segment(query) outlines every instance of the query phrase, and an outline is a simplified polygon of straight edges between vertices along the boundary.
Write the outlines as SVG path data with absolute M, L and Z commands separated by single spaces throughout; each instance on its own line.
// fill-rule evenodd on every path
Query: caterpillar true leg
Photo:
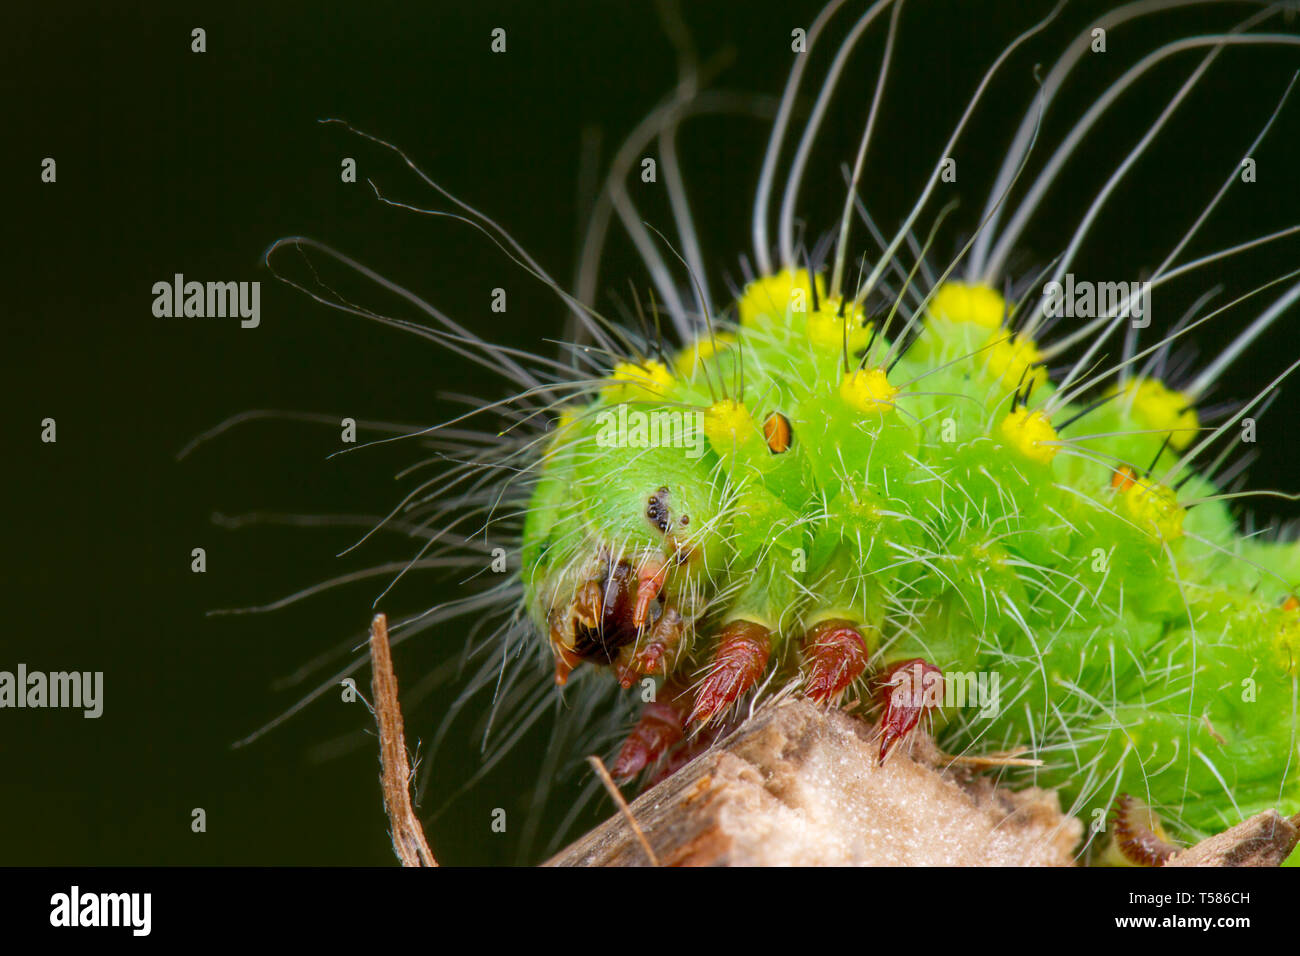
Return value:
M 1180 849 L 1166 839 L 1159 821 L 1149 808 L 1128 794 L 1122 794 L 1115 800 L 1113 821 L 1114 827 L 1115 847 L 1124 859 L 1135 865 L 1152 867 L 1162 865 Z
M 623 743 L 611 771 L 614 777 L 621 782 L 628 781 L 663 757 L 682 740 L 691 700 L 686 689 L 670 682 L 664 685 L 657 700 L 647 703 L 636 725 Z

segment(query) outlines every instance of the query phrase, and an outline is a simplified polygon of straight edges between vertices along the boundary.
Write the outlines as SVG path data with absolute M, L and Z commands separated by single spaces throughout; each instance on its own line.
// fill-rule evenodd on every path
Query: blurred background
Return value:
M 363 180 L 372 175 L 390 196 L 418 205 L 446 205 L 387 154 L 316 120 L 334 115 L 401 146 L 435 179 L 502 224 L 559 280 L 573 276 L 583 198 L 583 142 L 598 143 L 600 166 L 676 80 L 675 53 L 654 3 L 593 1 L 439 3 L 43 4 L 8 10 L 2 71 L 9 109 L 0 157 L 6 235 L 3 364 L 6 516 L 0 669 L 104 671 L 104 716 L 94 721 L 68 710 L 0 710 L 0 864 L 392 864 L 372 742 L 342 743 L 370 717 L 332 691 L 248 748 L 231 745 L 290 706 L 312 685 L 276 685 L 318 654 L 362 636 L 381 578 L 332 591 L 272 614 L 211 617 L 209 610 L 263 604 L 359 566 L 335 558 L 357 530 L 256 525 L 234 531 L 213 517 L 263 512 L 384 514 L 401 496 L 393 475 L 413 459 L 400 446 L 325 460 L 338 446 L 337 426 L 258 420 L 227 432 L 177 461 L 189 441 L 236 412 L 273 408 L 429 426 L 456 412 L 444 393 L 501 397 L 501 381 L 419 339 L 326 309 L 271 277 L 260 256 L 280 236 L 302 234 L 338 246 L 492 341 L 553 354 L 565 317 L 558 300 L 470 228 L 380 205 Z M 1108 203 L 1073 271 L 1084 278 L 1136 279 L 1160 262 L 1228 175 L 1273 109 L 1298 63 L 1293 51 L 1227 51 Z M 907 213 L 985 67 L 1050 4 L 916 0 L 908 4 L 861 193 L 887 230 Z M 474 787 L 445 803 L 479 765 L 478 739 L 458 730 L 442 743 L 425 809 L 435 853 L 447 864 L 492 864 L 540 860 L 554 832 L 524 846 L 518 825 L 493 834 L 490 809 L 521 815 L 537 776 L 545 721 Z M 684 174 L 716 291 L 749 249 L 749 213 L 768 126 L 746 115 L 690 121 L 678 138 Z M 1102 7 L 1079 3 L 1014 57 L 992 85 L 957 151 L 960 206 L 934 248 L 944 262 L 973 230 L 1003 150 L 1035 90 L 1033 77 Z M 1057 253 L 1095 192 L 1200 58 L 1171 57 L 1101 122 L 1026 234 L 1018 274 L 1037 270 Z M 820 1 L 689 2 L 682 18 L 703 59 L 720 56 L 714 87 L 769 97 L 779 94 L 791 61 L 790 30 L 811 23 Z M 1259 183 L 1234 186 L 1187 255 L 1233 244 L 1300 221 L 1300 140 L 1293 102 L 1257 154 Z M 1101 90 L 1139 57 L 1172 36 L 1227 28 L 1254 8 L 1234 3 L 1157 17 L 1114 31 L 1105 54 L 1085 61 L 1046 119 L 1040 142 L 1055 145 Z M 839 165 L 853 158 L 878 68 L 884 19 L 854 58 L 829 114 L 802 194 L 813 233 L 833 226 L 844 193 Z M 261 327 L 241 330 L 236 319 L 156 319 L 151 286 L 180 272 L 189 280 L 262 281 Z M 1219 304 L 1295 267 L 1294 239 L 1210 269 L 1157 296 L 1153 331 L 1167 327 L 1207 288 L 1223 283 Z M 1291 383 L 1260 426 L 1252 486 L 1295 490 L 1294 394 Z M 1295 357 L 1295 316 L 1251 350 L 1210 400 L 1250 397 Z M 398 677 L 409 686 L 454 654 L 465 635 L 443 627 L 397 650 Z M 617 228 L 602 270 L 601 304 L 648 279 Z M 456 690 L 447 687 L 406 710 L 409 741 L 428 740 Z M 1211 356 L 1277 292 L 1198 331 L 1193 341 Z M 460 593 L 430 576 L 408 580 L 392 599 L 409 611 Z M 672 218 L 661 195 L 636 184 L 640 215 L 668 233 Z M 409 544 L 376 539 L 359 556 L 366 564 L 409 557 Z M 809 74 L 815 82 L 859 3 L 852 2 Z M 579 753 L 576 774 L 552 782 L 561 801 L 585 781 Z M 1287 502 L 1263 500 L 1260 522 L 1296 515 Z M 575 823 L 580 829 L 613 811 L 603 798 Z M 342 158 L 357 159 L 361 183 L 340 182 Z M 38 441 L 43 418 L 57 419 L 58 444 Z M 492 288 L 508 290 L 508 313 L 489 311 Z M 57 184 L 40 183 L 40 161 L 57 159 Z M 489 52 L 492 28 L 507 29 L 507 53 Z M 207 549 L 207 573 L 190 573 L 192 548 Z M 207 53 L 190 52 L 192 28 L 206 30 Z M 207 832 L 191 832 L 191 810 L 206 811 Z

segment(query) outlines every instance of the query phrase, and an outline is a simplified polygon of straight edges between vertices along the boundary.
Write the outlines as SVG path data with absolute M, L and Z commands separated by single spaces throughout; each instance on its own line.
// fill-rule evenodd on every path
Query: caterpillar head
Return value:
M 698 413 L 649 402 L 608 402 L 601 399 L 580 418 L 571 415 L 558 427 L 537 493 L 546 510 L 530 515 L 537 539 L 531 541 L 526 586 L 531 614 L 545 629 L 556 657 L 556 680 L 563 684 L 572 670 L 583 662 L 614 667 L 621 682 L 628 686 L 637 675 L 667 672 L 690 644 L 692 623 L 702 611 L 722 552 L 718 521 L 721 499 L 708 463 L 702 460 L 704 441 Z M 605 392 L 645 387 L 639 382 L 629 386 L 625 369 L 615 371 Z M 671 381 L 660 365 L 659 386 Z

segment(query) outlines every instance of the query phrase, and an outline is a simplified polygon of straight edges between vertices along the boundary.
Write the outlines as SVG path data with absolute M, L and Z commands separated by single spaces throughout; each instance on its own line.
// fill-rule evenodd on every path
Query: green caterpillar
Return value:
M 799 271 L 756 280 L 738 303 L 740 322 L 679 354 L 672 370 L 652 358 L 616 369 L 600 398 L 563 418 L 546 452 L 523 540 L 529 613 L 554 644 L 560 679 L 584 660 L 612 664 L 626 687 L 646 674 L 704 673 L 687 720 L 707 720 L 774 672 L 804 683 L 818 701 L 836 698 L 867 669 L 919 658 L 943 670 L 995 673 L 1006 699 L 987 721 L 937 707 L 940 735 L 948 748 L 997 751 L 1027 746 L 1047 761 L 1035 781 L 1081 799 L 1075 812 L 1106 808 L 1120 792 L 1136 793 L 1190 834 L 1216 831 L 1266 807 L 1300 808 L 1300 785 L 1288 766 L 1296 747 L 1293 714 L 1300 647 L 1300 616 L 1285 584 L 1298 572 L 1295 545 L 1242 539 L 1215 488 L 1179 460 L 1198 432 L 1189 399 L 1150 379 L 1124 382 L 1112 399 L 1075 419 L 1102 437 L 1066 439 L 1052 425 L 1081 415 L 1037 366 L 1033 339 L 1006 331 L 1016 314 L 988 287 L 944 283 L 931 298 L 921 335 L 898 357 L 885 333 Z M 682 425 L 672 441 L 633 450 L 600 440 L 608 409 Z M 789 440 L 773 441 L 773 421 L 788 423 Z M 826 643 L 827 621 L 848 644 Z M 708 450 L 694 458 L 696 426 Z
M 1241 537 L 1221 491 L 1190 465 L 1278 383 L 1205 438 L 1194 406 L 1222 363 L 1182 391 L 1137 372 L 1137 362 L 1166 343 L 1140 351 L 1131 335 L 1122 359 L 1087 367 L 1099 345 L 1137 305 L 1137 293 L 1102 310 L 1093 345 L 1060 383 L 1047 377 L 1039 334 L 1052 303 L 1029 296 L 1012 304 L 993 288 L 997 268 L 981 262 L 971 283 L 940 277 L 904 321 L 904 290 L 881 296 L 879 266 L 850 293 L 844 286 L 847 204 L 832 276 L 800 267 L 784 232 L 781 269 L 767 265 L 756 211 L 760 274 L 746 285 L 729 319 L 712 322 L 672 358 L 647 349 L 616 365 L 594 399 L 567 404 L 544 451 L 523 537 L 524 590 L 529 616 L 553 647 L 560 684 L 583 662 L 609 665 L 625 689 L 652 674 L 665 684 L 620 752 L 615 773 L 630 778 L 760 686 L 794 686 L 818 701 L 835 701 L 867 675 L 884 676 L 881 758 L 928 713 L 944 746 L 955 752 L 1027 749 L 1043 762 L 1032 782 L 1061 790 L 1073 812 L 1097 822 L 1122 792 L 1142 798 L 1183 840 L 1214 832 L 1270 807 L 1300 810 L 1295 717 L 1300 618 L 1290 591 L 1300 569 L 1296 545 Z M 1004 696 L 991 715 L 961 710 L 938 698 L 939 672 L 990 675 Z M 1266 326 L 1298 297 L 1294 287 L 1260 321 Z M 1044 291 L 1061 298 L 1062 264 Z
M 1295 364 L 1210 428 L 1197 406 L 1223 370 L 1300 298 L 1300 283 L 1273 298 L 1235 343 L 1193 378 L 1164 380 L 1171 345 L 1225 309 L 1182 322 L 1153 344 L 1140 341 L 1153 288 L 1300 230 L 1295 226 L 1193 259 L 1181 255 L 1206 218 L 1202 215 L 1142 284 L 1101 283 L 1094 298 L 1076 297 L 1070 266 L 1111 192 L 1216 58 L 1232 46 L 1300 46 L 1300 37 L 1254 29 L 1282 8 L 1265 5 L 1226 32 L 1177 39 L 1136 62 L 1084 115 L 1024 184 L 1043 113 L 1097 35 L 1153 13 L 1197 5 L 1198 0 L 1140 0 L 1110 11 L 1076 37 L 1042 81 L 1002 162 L 975 232 L 941 271 L 928 262 L 947 209 L 922 243 L 913 234 L 991 77 L 1050 17 L 1019 36 L 988 68 L 907 219 L 890 238 L 867 215 L 859 185 L 904 3 L 877 0 L 847 29 L 809 114 L 784 183 L 775 242 L 769 233 L 773 189 L 807 65 L 844 0 L 832 0 L 807 29 L 776 114 L 753 205 L 754 269 L 727 307 L 717 311 L 670 151 L 663 168 L 683 246 L 677 274 L 617 183 L 631 161 L 612 171 L 606 192 L 647 265 L 658 297 L 630 322 L 612 322 L 591 308 L 604 225 L 584 254 L 574 295 L 564 291 L 501 227 L 419 173 L 458 209 L 421 211 L 471 224 L 562 297 L 575 319 L 572 365 L 494 347 L 425 305 L 441 339 L 462 355 L 502 371 L 518 394 L 415 435 L 454 464 L 396 508 L 445 555 L 469 514 L 483 526 L 466 538 L 462 565 L 474 568 L 504 540 L 522 568 L 509 580 L 396 625 L 405 638 L 450 619 L 508 605 L 512 614 L 470 650 L 469 690 L 492 688 L 491 723 L 528 727 L 552 706 L 560 710 L 546 768 L 583 748 L 612 752 L 617 777 L 653 779 L 673 770 L 764 695 L 796 691 L 822 703 L 868 700 L 881 723 L 881 760 L 925 719 L 948 753 L 1022 752 L 1040 765 L 1003 770 L 1003 783 L 1055 787 L 1095 834 L 1122 793 L 1145 802 L 1179 841 L 1192 841 L 1268 808 L 1300 813 L 1297 688 L 1300 683 L 1300 544 L 1241 533 L 1219 468 Z M 1164 58 L 1189 50 L 1199 62 L 1061 241 L 1061 252 L 1037 276 L 1011 277 L 1010 251 L 1073 150 L 1114 100 Z M 810 149 L 850 52 L 888 12 L 881 68 L 837 230 L 809 249 L 794 221 Z M 680 124 L 697 91 L 688 83 L 650 117 L 626 156 Z M 854 215 L 874 234 L 875 248 L 849 252 Z M 466 420 L 505 409 L 502 428 L 472 434 Z M 327 254 L 374 277 L 346 256 L 305 239 L 277 242 Z M 1051 326 L 1067 302 L 1083 317 Z M 1065 373 L 1049 374 L 1046 364 L 1069 353 Z M 1238 175 L 1231 168 L 1207 215 Z M 537 683 L 551 667 L 560 692 Z

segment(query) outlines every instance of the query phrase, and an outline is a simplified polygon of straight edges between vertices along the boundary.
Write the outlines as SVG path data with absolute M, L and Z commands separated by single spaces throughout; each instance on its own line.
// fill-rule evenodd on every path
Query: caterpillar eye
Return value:
M 646 517 L 657 530 L 664 534 L 668 533 L 672 525 L 672 517 L 670 507 L 668 503 L 669 489 L 665 486 L 660 488 L 647 499 Z
M 785 416 L 778 412 L 774 412 L 766 418 L 763 424 L 763 432 L 769 451 L 773 454 L 780 454 L 785 452 L 790 448 L 792 441 L 792 431 L 790 422 Z

